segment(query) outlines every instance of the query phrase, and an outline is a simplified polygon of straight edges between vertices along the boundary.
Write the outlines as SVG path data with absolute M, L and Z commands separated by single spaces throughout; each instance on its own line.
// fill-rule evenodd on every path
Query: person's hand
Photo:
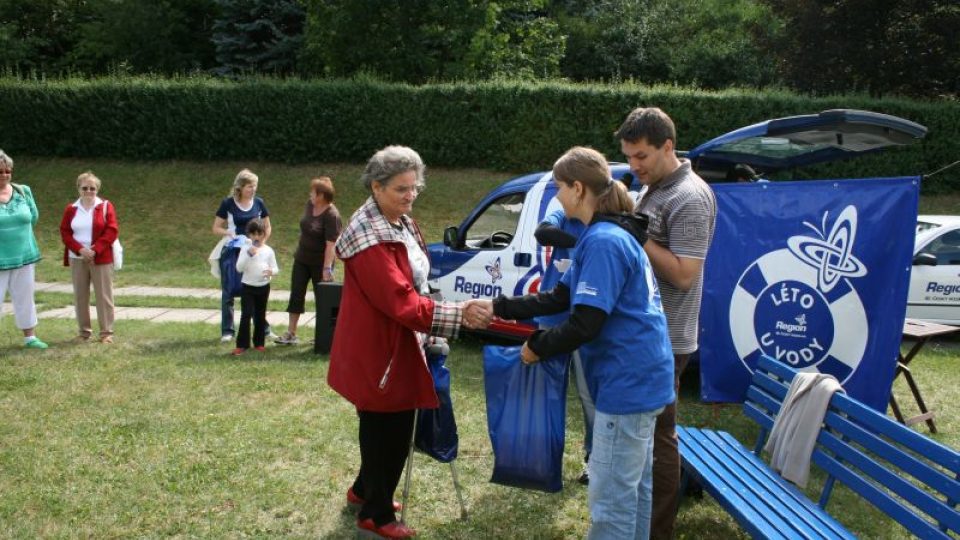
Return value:
M 326 282 L 330 282 L 334 281 L 333 269 L 329 267 L 324 267 L 321 281 Z
M 463 325 L 470 329 L 483 329 L 488 327 L 493 317 L 493 310 L 492 301 L 488 300 L 475 299 L 464 302 L 463 307 Z
M 93 262 L 95 255 L 95 251 L 89 248 L 84 247 L 79 251 L 79 255 L 83 258 L 82 259 L 88 262 Z
M 529 348 L 528 342 L 525 342 L 521 349 L 521 360 L 524 364 L 529 365 L 538 362 L 540 359 L 538 355 Z
M 272 270 L 273 269 L 267 268 L 263 270 L 263 276 L 267 278 L 271 278 L 274 274 Z
M 248 250 L 248 255 L 252 257 L 256 255 L 260 249 L 256 246 L 252 245 Z

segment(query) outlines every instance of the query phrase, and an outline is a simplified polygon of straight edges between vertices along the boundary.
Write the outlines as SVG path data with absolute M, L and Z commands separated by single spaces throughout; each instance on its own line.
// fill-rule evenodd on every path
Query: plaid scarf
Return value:
M 346 259 L 356 255 L 364 250 L 382 243 L 404 243 L 403 234 L 388 222 L 371 196 L 351 217 L 348 225 L 342 232 L 336 244 L 336 251 L 339 258 Z M 445 337 L 454 337 L 458 334 L 462 319 L 462 309 L 457 303 L 439 301 L 435 302 L 430 335 Z M 400 218 L 401 225 L 415 237 L 426 254 L 427 250 L 421 233 L 414 220 L 403 214 Z M 416 332 L 421 344 L 425 344 L 427 335 Z
M 357 209 L 351 217 L 347 227 L 341 234 L 336 244 L 336 251 L 339 258 L 346 259 L 351 257 L 370 247 L 386 242 L 404 243 L 403 233 L 390 224 L 383 215 L 375 201 L 371 195 L 362 206 Z M 409 231 L 416 238 L 424 253 L 428 253 L 420 231 L 414 220 L 403 214 L 400 218 L 401 225 Z

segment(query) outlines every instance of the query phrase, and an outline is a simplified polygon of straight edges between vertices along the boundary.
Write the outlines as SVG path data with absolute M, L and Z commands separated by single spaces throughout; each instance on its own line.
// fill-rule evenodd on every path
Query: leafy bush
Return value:
M 620 159 L 619 145 L 612 134 L 631 107 L 657 105 L 673 116 L 678 128 L 678 148 L 688 148 L 732 129 L 770 118 L 839 108 L 859 108 L 897 115 L 928 126 L 930 133 L 921 144 L 838 165 L 825 175 L 862 177 L 928 173 L 956 160 L 960 128 L 960 103 L 871 98 L 860 95 L 812 98 L 779 91 L 730 90 L 715 92 L 660 86 L 503 82 L 440 84 L 417 86 L 362 80 L 309 81 L 270 79 L 253 79 L 234 82 L 204 78 L 171 79 L 110 78 L 94 80 L 36 81 L 0 79 L 0 148 L 20 154 L 135 159 L 234 159 L 291 162 L 360 162 L 386 144 L 406 144 L 420 150 L 428 164 L 521 171 L 546 168 L 571 145 L 592 145 L 614 160 Z M 924 188 L 928 193 L 960 189 L 960 170 L 956 168 L 936 176 Z

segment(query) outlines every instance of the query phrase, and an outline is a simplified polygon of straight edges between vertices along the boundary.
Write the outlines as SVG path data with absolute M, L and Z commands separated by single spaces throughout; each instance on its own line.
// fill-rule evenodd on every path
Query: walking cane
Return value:
M 402 502 L 400 522 L 405 523 L 405 516 L 406 512 L 412 471 L 414 450 L 414 446 L 416 431 L 417 420 L 419 413 L 419 409 L 415 409 L 412 432 L 409 447 L 405 475 L 404 487 L 402 497 Z
M 455 465 L 454 460 L 449 462 L 450 465 L 455 489 L 461 509 L 461 520 L 466 520 L 468 516 L 461 490 Z

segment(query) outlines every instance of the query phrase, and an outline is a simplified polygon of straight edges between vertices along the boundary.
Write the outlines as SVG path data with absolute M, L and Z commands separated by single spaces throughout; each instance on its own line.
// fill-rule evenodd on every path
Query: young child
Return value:
M 246 225 L 246 234 L 250 242 L 242 248 L 236 265 L 242 276 L 243 289 L 241 295 L 241 318 L 237 336 L 237 348 L 231 353 L 235 356 L 243 355 L 250 346 L 250 323 L 253 318 L 253 346 L 258 351 L 264 351 L 266 332 L 266 311 L 270 290 L 270 281 L 279 271 L 274 251 L 264 243 L 265 227 L 261 219 L 255 218 Z

